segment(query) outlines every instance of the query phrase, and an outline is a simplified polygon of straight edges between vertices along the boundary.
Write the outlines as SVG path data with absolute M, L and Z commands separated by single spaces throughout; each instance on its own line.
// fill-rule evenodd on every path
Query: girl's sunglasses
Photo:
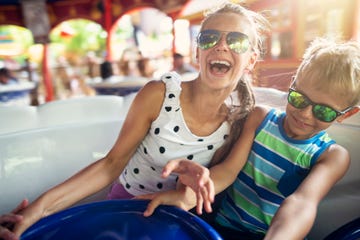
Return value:
M 301 109 L 305 108 L 310 105 L 312 106 L 312 112 L 315 118 L 316 118 L 321 121 L 326 122 L 330 122 L 334 121 L 337 117 L 344 114 L 353 108 L 354 107 L 349 107 L 346 109 L 342 111 L 338 111 L 326 105 L 314 103 L 305 95 L 299 92 L 292 88 L 290 88 L 289 91 L 288 97 L 287 99 L 289 104 L 296 108 Z
M 249 38 L 246 34 L 239 32 L 228 32 L 220 31 L 212 29 L 208 29 L 200 32 L 197 37 L 197 43 L 199 47 L 200 48 L 204 50 L 208 49 L 213 47 L 220 41 L 223 34 L 226 33 L 226 42 L 230 49 L 236 53 L 240 54 L 246 52 L 250 47 L 250 42 Z

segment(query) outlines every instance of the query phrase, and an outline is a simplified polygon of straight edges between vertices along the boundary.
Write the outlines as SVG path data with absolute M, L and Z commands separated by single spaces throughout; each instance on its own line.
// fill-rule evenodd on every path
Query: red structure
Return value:
M 108 37 L 111 33 L 111 29 L 116 20 L 118 20 L 124 13 L 136 8 L 149 7 L 156 8 L 174 18 L 176 18 L 177 15 L 188 0 L 75 0 L 45 0 L 45 9 L 42 11 L 46 13 L 50 29 L 62 22 L 70 19 L 79 18 L 87 19 L 99 23 L 108 33 Z M 35 13 L 24 12 L 24 6 L 22 5 L 20 0 L 2 0 L 0 3 L 0 25 L 16 25 L 26 27 L 34 22 L 25 22 L 27 15 L 32 14 L 34 19 L 38 19 L 36 15 L 38 11 L 41 13 L 40 9 L 33 8 L 28 10 Z M 43 62 L 43 79 L 46 89 L 46 101 L 52 101 L 53 99 L 52 83 L 50 74 L 48 70 L 47 55 L 47 36 L 34 36 L 35 42 L 44 43 Z M 108 48 L 106 59 L 110 61 L 112 60 L 112 55 L 110 49 L 110 37 L 107 38 L 107 50 Z M 32 1 L 37 5 L 38 0 L 27 0 L 27 4 Z

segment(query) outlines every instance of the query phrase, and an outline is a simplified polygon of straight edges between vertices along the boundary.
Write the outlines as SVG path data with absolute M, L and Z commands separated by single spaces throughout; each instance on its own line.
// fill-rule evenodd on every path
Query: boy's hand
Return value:
M 0 216 L 0 239 L 9 240 L 17 240 L 20 238 L 13 232 L 12 231 L 13 229 L 16 224 L 21 222 L 23 218 L 23 216 L 19 214 L 22 210 L 28 206 L 28 201 L 29 200 L 25 199 L 10 213 L 8 213 Z

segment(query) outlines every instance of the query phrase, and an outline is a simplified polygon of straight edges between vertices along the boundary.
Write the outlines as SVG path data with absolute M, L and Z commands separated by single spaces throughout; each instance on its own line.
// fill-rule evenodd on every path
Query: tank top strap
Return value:
M 175 109 L 175 110 L 180 108 L 180 94 L 182 89 L 181 86 L 181 79 L 180 75 L 175 72 L 170 72 L 163 75 L 162 74 L 161 80 L 165 83 L 166 87 L 166 93 L 163 106 L 164 106 L 165 110 L 165 111 L 169 112 Z

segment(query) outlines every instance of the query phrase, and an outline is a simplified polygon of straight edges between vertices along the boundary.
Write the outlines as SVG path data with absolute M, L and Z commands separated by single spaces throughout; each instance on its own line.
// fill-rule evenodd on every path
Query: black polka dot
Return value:
M 179 178 L 178 175 L 175 179 L 175 182 L 178 182 Z
M 160 128 L 156 128 L 154 131 L 154 132 L 157 136 L 160 132 Z
M 174 111 L 177 112 L 181 109 L 179 108 L 178 108 Z
M 165 109 L 168 113 L 169 112 L 172 110 L 172 107 L 170 106 L 166 106 Z
M 144 186 L 140 184 L 139 187 L 140 189 L 144 189 L 145 187 Z
M 205 141 L 203 140 L 205 139 L 199 139 L 196 141 L 201 142 Z
M 208 145 L 208 148 L 207 146 L 208 150 L 212 150 L 213 149 L 213 145 Z
M 139 174 L 139 172 L 140 172 L 138 168 L 134 168 L 133 171 L 135 174 Z
M 170 99 L 175 97 L 176 96 L 172 93 L 171 92 L 168 96 Z
M 131 186 L 127 183 L 126 183 L 125 187 L 128 189 L 130 189 Z
M 152 165 L 151 168 L 153 171 L 157 171 L 156 170 Z
M 159 149 L 160 153 L 164 154 L 163 153 L 165 152 L 165 148 L 164 147 L 160 147 Z
M 188 160 L 192 160 L 193 159 L 193 155 L 188 155 L 187 158 Z
M 228 138 L 229 135 L 225 134 L 223 137 L 224 140 Z
M 127 169 L 125 169 L 125 175 L 127 175 Z
M 167 76 L 164 78 L 168 79 L 171 79 L 171 76 Z
M 144 153 L 147 154 L 147 150 L 145 146 L 144 149 Z
M 173 130 L 175 131 L 173 132 L 178 132 L 179 130 L 179 126 L 175 126 Z
M 162 183 L 158 183 L 157 186 L 158 189 L 162 189 L 163 188 L 163 184 Z

